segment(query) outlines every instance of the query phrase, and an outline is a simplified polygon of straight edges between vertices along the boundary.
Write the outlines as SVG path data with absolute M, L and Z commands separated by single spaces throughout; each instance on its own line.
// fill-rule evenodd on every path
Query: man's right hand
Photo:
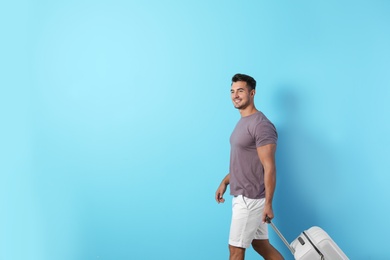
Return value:
M 218 204 L 220 203 L 224 203 L 225 202 L 225 198 L 224 200 L 223 196 L 226 190 L 227 187 L 228 186 L 223 183 L 221 183 L 221 184 L 218 188 L 215 194 L 215 198 Z

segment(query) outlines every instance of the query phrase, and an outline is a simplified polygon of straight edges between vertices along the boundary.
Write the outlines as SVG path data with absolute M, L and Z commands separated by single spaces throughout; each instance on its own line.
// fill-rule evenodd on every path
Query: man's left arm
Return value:
M 274 216 L 272 205 L 273 197 L 275 189 L 276 183 L 276 169 L 275 160 L 276 144 L 268 144 L 257 148 L 257 152 L 264 169 L 264 174 L 265 196 L 265 206 L 262 218 L 262 222 L 266 222 L 266 216 L 273 220 Z

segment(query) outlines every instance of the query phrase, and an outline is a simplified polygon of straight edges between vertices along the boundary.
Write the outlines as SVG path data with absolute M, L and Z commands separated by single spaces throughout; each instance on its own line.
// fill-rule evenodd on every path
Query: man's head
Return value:
M 256 86 L 256 80 L 252 77 L 248 75 L 237 73 L 239 74 L 235 74 L 232 78 L 232 83 L 239 81 L 242 81 L 247 83 L 247 88 L 248 86 L 249 91 L 254 90 L 255 90 Z
M 243 110 L 250 106 L 254 106 L 254 99 L 256 83 L 255 79 L 250 76 L 243 74 L 236 74 L 232 77 L 231 92 L 231 96 L 233 103 L 234 107 L 238 109 Z

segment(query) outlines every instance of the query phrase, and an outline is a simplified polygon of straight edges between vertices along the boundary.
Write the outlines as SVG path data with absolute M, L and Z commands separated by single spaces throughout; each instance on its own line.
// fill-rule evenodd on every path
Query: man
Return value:
M 234 196 L 233 200 L 232 217 L 229 240 L 230 260 L 243 260 L 245 256 L 245 250 L 251 245 L 265 260 L 283 259 L 282 255 L 269 243 L 266 216 L 271 220 L 274 216 L 272 203 L 276 182 L 275 151 L 276 151 L 277 133 L 274 126 L 263 113 L 257 110 L 254 104 L 256 81 L 250 76 L 243 74 L 237 74 L 232 77 L 231 92 L 231 97 L 234 107 L 239 110 L 241 117 L 230 137 L 231 148 L 230 159 L 230 171 L 222 181 L 215 194 L 215 198 L 218 203 L 222 203 L 226 200 L 222 197 L 230 183 L 230 194 Z

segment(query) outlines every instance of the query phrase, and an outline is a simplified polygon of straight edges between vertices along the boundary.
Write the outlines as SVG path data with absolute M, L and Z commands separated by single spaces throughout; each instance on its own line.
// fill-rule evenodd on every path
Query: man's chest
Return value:
M 256 148 L 256 144 L 254 135 L 251 132 L 248 126 L 242 125 L 237 125 L 233 131 L 230 137 L 230 142 L 232 149 L 236 148 L 240 149 L 251 149 Z

